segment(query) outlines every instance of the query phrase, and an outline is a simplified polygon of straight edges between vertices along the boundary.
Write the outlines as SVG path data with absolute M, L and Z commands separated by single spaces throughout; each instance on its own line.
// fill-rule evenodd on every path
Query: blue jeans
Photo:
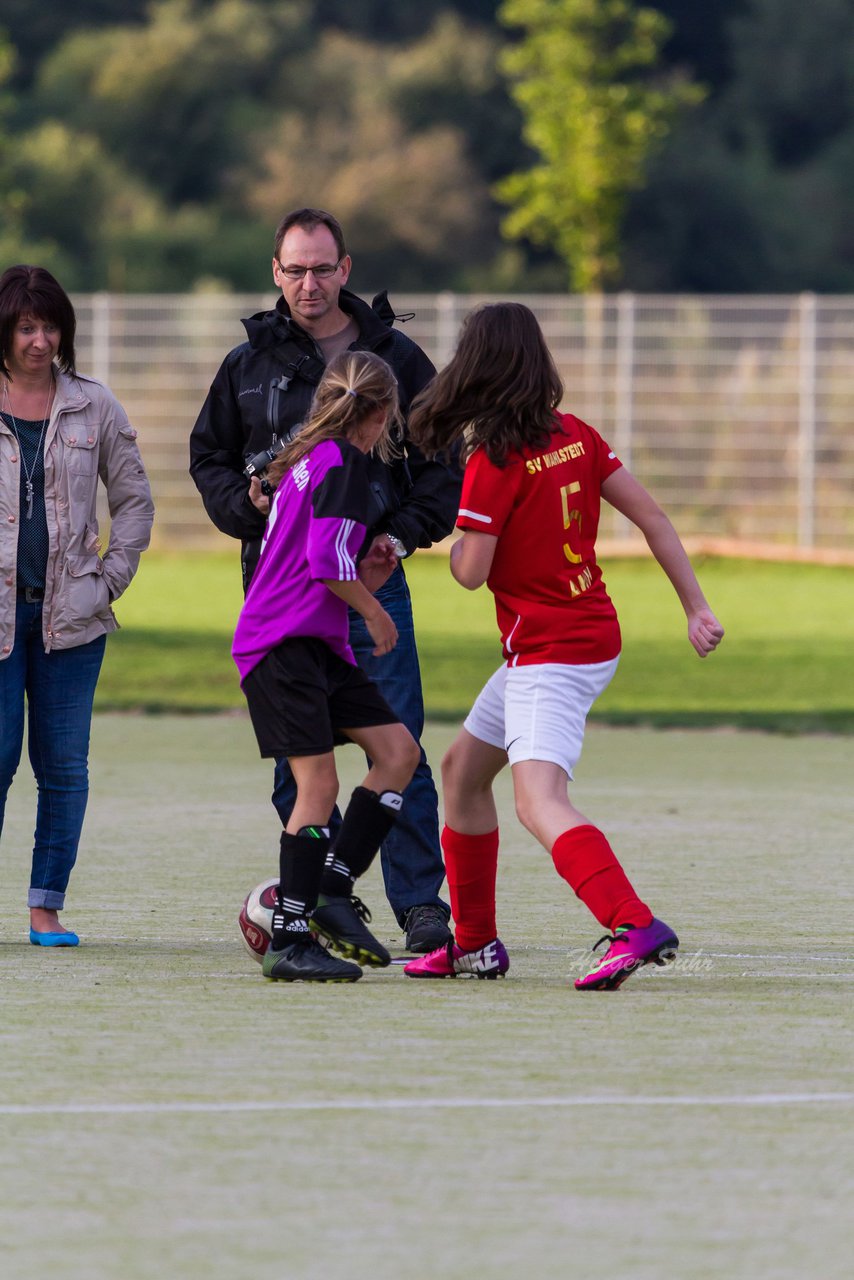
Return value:
M 27 603 L 19 598 L 16 608 L 15 642 L 9 657 L 0 663 L 0 828 L 2 832 L 6 798 L 21 757 L 24 728 L 24 706 L 26 697 L 28 726 L 28 753 L 38 786 L 37 815 L 28 906 L 60 911 L 65 904 L 65 892 L 76 858 L 88 796 L 88 755 L 93 699 L 106 645 L 106 635 L 74 648 L 45 652 L 42 637 L 42 603 Z
M 381 849 L 381 863 L 387 898 L 400 925 L 410 907 L 426 904 L 438 905 L 448 915 L 448 907 L 438 896 L 445 874 L 439 843 L 438 798 L 432 774 L 422 748 L 421 761 L 405 793 L 402 811 Z M 397 626 L 399 638 L 394 650 L 379 658 L 371 653 L 375 646 L 360 615 L 350 611 L 350 642 L 359 665 L 374 682 L 396 714 L 419 743 L 424 726 L 424 707 L 409 588 L 402 568 L 398 567 L 376 595 Z M 286 823 L 295 802 L 296 788 L 287 760 L 277 759 L 272 800 L 281 818 Z M 336 810 L 332 821 L 333 831 L 340 823 L 340 813 Z

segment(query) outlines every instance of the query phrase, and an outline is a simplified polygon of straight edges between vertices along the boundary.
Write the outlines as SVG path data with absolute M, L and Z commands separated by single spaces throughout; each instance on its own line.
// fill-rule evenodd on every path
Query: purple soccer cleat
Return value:
M 454 978 L 459 975 L 472 975 L 480 979 L 493 979 L 505 975 L 509 967 L 509 958 L 502 942 L 497 938 L 477 950 L 464 951 L 452 940 L 427 955 L 412 961 L 405 966 L 404 973 L 408 976 L 416 978 Z
M 634 972 L 648 963 L 664 965 L 674 959 L 679 943 L 678 938 L 670 927 L 663 922 L 654 918 L 648 927 L 619 927 L 614 936 L 606 935 L 595 944 L 594 950 L 605 941 L 611 943 L 607 951 L 586 974 L 575 981 L 575 988 L 579 990 L 615 990 Z

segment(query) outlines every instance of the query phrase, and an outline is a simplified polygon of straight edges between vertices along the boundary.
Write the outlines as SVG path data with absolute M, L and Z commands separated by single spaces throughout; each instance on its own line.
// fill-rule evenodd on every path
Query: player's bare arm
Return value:
M 450 556 L 450 564 L 451 572 L 457 582 L 468 590 L 475 590 L 484 584 L 489 576 L 498 541 L 495 535 L 466 530 L 452 546 Z
M 670 520 L 648 492 L 624 466 L 604 480 L 601 489 L 602 496 L 641 530 L 653 554 L 672 584 L 686 614 L 689 640 L 700 657 L 705 657 L 717 647 L 724 635 L 724 629 L 706 601 L 684 548 Z
M 381 656 L 391 651 L 396 645 L 398 638 L 397 626 L 361 580 L 345 581 L 324 579 L 324 585 L 363 617 L 369 633 L 376 646 L 373 651 L 374 656 Z

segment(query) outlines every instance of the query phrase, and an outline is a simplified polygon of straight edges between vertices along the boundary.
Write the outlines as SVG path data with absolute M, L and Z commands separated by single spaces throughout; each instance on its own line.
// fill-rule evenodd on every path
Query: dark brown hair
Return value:
M 274 242 L 274 257 L 279 260 L 283 240 L 288 231 L 296 225 L 307 231 L 312 231 L 319 226 L 325 226 L 331 233 L 335 242 L 339 261 L 346 256 L 346 250 L 343 231 L 338 221 L 329 213 L 320 209 L 308 207 L 292 211 L 284 216 L 276 230 Z
M 316 389 L 309 416 L 304 424 L 267 469 L 267 479 L 274 484 L 311 449 L 323 440 L 347 438 L 357 434 L 362 423 L 380 409 L 388 411 L 387 429 L 373 448 L 384 462 L 390 461 L 396 452 L 391 436 L 391 430 L 399 421 L 399 404 L 397 380 L 389 365 L 376 354 L 366 351 L 343 351 L 330 361 Z
M 0 372 L 11 380 L 6 361 L 12 347 L 15 328 L 21 318 L 28 315 L 37 320 L 55 325 L 60 330 L 60 340 L 57 359 L 60 366 L 66 373 L 75 373 L 75 353 L 74 344 L 76 328 L 75 312 L 69 297 L 55 278 L 44 268 L 27 265 L 17 265 L 8 268 L 0 277 Z
M 555 412 L 563 396 L 563 385 L 534 313 L 524 304 L 507 302 L 485 305 L 470 313 L 464 323 L 453 359 L 414 400 L 408 419 L 409 435 L 428 457 L 451 454 L 461 446 L 466 455 L 481 445 L 493 465 L 504 466 L 511 450 L 544 447 L 555 427 Z

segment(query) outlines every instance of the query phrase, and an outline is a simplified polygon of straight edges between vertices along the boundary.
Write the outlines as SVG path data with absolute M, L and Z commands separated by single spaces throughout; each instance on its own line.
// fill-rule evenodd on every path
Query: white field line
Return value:
M 195 954 L 209 946 L 221 946 L 230 950 L 235 942 L 233 937 L 204 938 L 197 944 L 176 947 L 174 937 L 162 936 L 153 936 L 145 938 L 132 938 L 126 935 L 102 934 L 88 941 L 85 950 L 95 950 L 100 947 L 117 945 L 143 952 L 149 950 Z M 854 964 L 854 955 L 834 953 L 819 955 L 798 952 L 780 953 L 748 952 L 714 952 L 701 949 L 689 951 L 683 948 L 678 955 L 682 961 L 693 958 L 726 959 L 761 962 L 772 961 L 782 961 L 791 963 Z M 532 945 L 523 943 L 513 946 L 511 954 L 537 954 L 572 955 L 591 952 L 592 948 L 580 946 Z M 393 957 L 398 963 L 413 959 L 411 955 Z
M 800 953 L 726 953 L 701 952 L 696 954 L 708 955 L 712 958 L 759 960 L 785 960 L 798 962 L 805 961 L 827 963 L 854 963 L 854 956 L 830 954 L 819 956 Z
M 714 1095 L 640 1095 L 636 1096 L 586 1095 L 564 1097 L 552 1096 L 507 1099 L 497 1098 L 448 1098 L 346 1099 L 287 1101 L 176 1102 L 172 1103 L 36 1104 L 0 1104 L 0 1115 L 15 1116 L 204 1114 L 347 1111 L 418 1111 L 484 1109 L 541 1109 L 599 1107 L 764 1107 L 823 1104 L 854 1104 L 854 1092 L 822 1092 L 818 1093 L 773 1093 Z
M 807 962 L 830 963 L 854 963 L 854 955 L 831 953 L 820 955 L 796 952 L 782 953 L 747 952 L 714 952 L 701 949 L 689 952 L 683 948 L 679 953 L 681 958 L 701 957 L 715 959 L 729 959 L 763 961 L 780 960 L 794 963 Z M 530 952 L 535 953 L 564 954 L 588 951 L 592 948 L 546 945 L 541 946 L 522 944 L 513 947 L 511 954 Z

